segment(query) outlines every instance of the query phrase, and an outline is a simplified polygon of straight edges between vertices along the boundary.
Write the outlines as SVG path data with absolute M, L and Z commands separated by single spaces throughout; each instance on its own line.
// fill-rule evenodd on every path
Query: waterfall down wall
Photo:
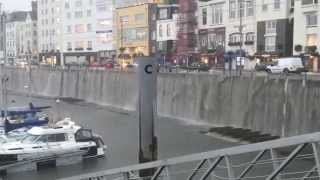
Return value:
M 290 136 L 318 131 L 320 128 L 320 112 L 318 109 L 320 106 L 320 81 L 309 81 L 303 86 L 301 80 L 287 79 L 270 79 L 266 77 L 226 77 L 217 75 L 203 74 L 160 74 L 158 78 L 158 115 L 180 119 L 192 122 L 206 123 L 218 126 L 229 126 L 250 129 L 282 136 Z M 102 105 L 106 105 L 129 110 L 135 110 L 137 99 L 137 82 L 136 75 L 132 73 L 105 71 L 96 71 L 56 70 L 36 69 L 32 71 L 33 86 L 32 90 L 34 94 L 43 96 L 56 97 L 60 96 L 81 99 Z M 28 72 L 21 69 L 5 69 L 10 78 L 9 88 L 14 91 L 23 92 L 27 91 L 24 87 L 28 82 Z

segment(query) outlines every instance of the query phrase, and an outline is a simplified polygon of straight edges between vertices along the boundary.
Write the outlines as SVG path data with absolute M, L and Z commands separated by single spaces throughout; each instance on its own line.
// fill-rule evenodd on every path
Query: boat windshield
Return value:
M 31 134 L 27 135 L 20 141 L 23 143 L 32 143 L 36 141 L 40 136 L 34 135 L 29 135 Z

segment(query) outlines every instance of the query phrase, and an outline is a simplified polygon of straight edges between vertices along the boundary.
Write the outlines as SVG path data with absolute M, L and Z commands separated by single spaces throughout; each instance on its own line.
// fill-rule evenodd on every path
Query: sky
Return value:
M 2 4 L 2 8 L 7 11 L 24 10 L 31 10 L 31 0 L 0 0 L 0 1 Z

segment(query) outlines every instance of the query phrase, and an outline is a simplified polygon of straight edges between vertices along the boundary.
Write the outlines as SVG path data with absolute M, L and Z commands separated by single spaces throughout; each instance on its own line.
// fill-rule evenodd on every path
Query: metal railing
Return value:
M 159 179 L 167 179 L 171 180 L 176 179 L 193 180 L 197 179 L 202 180 L 208 179 L 231 180 L 237 180 L 252 179 L 257 180 L 262 179 L 271 180 L 275 179 L 280 180 L 298 180 L 320 179 L 320 170 L 319 151 L 320 133 L 309 134 L 254 144 L 244 145 L 218 150 L 179 157 L 142 164 L 92 173 L 61 179 L 62 180 L 122 180 L 137 179 L 141 180 L 148 179 L 154 180 Z M 138 172 L 149 169 L 153 169 L 153 175 L 148 177 L 140 177 Z
M 87 151 L 79 150 L 75 150 L 70 152 L 58 154 L 53 154 L 49 156 L 39 153 L 37 157 L 32 158 L 28 158 L 17 161 L 10 162 L 6 164 L 2 164 L 0 167 L 0 171 L 6 170 L 10 168 L 14 168 L 19 166 L 26 165 L 33 163 L 46 162 L 53 160 L 55 160 L 58 158 L 64 158 L 80 156 L 82 157 L 83 155 L 87 153 Z

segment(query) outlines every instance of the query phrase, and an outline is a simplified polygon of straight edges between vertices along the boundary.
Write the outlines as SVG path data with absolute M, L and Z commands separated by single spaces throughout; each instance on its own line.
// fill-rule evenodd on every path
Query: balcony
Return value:
M 83 48 L 75 48 L 75 51 L 83 51 L 85 49 Z
M 245 41 L 244 44 L 247 45 L 254 45 L 254 41 Z
M 241 44 L 241 42 L 230 42 L 229 41 L 228 46 L 240 46 Z

